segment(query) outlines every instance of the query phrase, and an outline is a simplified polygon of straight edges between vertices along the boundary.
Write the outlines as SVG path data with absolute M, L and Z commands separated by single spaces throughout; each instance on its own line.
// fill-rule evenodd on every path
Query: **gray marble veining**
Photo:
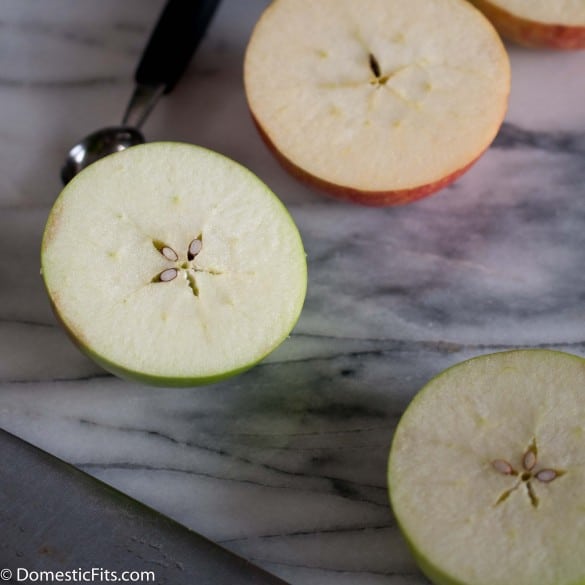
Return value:
M 0 353 L 0 425 L 88 471 L 296 584 L 415 585 L 425 583 L 401 540 L 387 502 L 385 470 L 393 429 L 413 394 L 435 373 L 473 355 L 514 347 L 554 347 L 585 356 L 585 99 L 585 54 L 530 51 L 510 47 L 514 82 L 508 118 L 492 148 L 466 176 L 436 196 L 402 208 L 371 209 L 347 205 L 320 196 L 288 176 L 265 149 L 251 123 L 242 90 L 241 63 L 248 35 L 267 0 L 225 0 L 208 36 L 180 87 L 162 101 L 144 130 L 150 140 L 183 140 L 214 148 L 248 166 L 279 194 L 297 221 L 306 245 L 310 275 L 307 302 L 295 332 L 274 354 L 248 373 L 215 386 L 186 390 L 160 390 L 120 381 L 101 371 L 74 348 L 52 317 L 39 274 L 39 249 L 44 221 L 59 190 L 59 169 L 68 146 L 89 131 L 119 120 L 132 86 L 132 71 L 162 0 L 105 0 L 93 3 L 58 0 L 31 3 L 3 0 L 0 9 Z

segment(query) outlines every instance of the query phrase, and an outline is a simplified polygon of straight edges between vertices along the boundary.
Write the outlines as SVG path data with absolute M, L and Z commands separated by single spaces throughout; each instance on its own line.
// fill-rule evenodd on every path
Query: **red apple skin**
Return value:
M 556 24 L 546 24 L 521 18 L 499 7 L 492 5 L 488 0 L 470 0 L 489 19 L 502 36 L 520 45 L 535 48 L 546 48 L 562 50 L 572 50 L 585 49 L 585 26 L 572 26 Z
M 313 175 L 296 165 L 282 154 L 275 146 L 252 113 L 251 113 L 253 121 L 262 139 L 278 161 L 291 174 L 307 184 L 335 198 L 366 206 L 377 207 L 404 205 L 429 196 L 449 185 L 467 171 L 483 154 L 485 150 L 479 153 L 470 163 L 441 179 L 437 181 L 419 186 L 414 188 L 389 191 L 363 191 L 355 188 L 342 186 L 331 183 Z

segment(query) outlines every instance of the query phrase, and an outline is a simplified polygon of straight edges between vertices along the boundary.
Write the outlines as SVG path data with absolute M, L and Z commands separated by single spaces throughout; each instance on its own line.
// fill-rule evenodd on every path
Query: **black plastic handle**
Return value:
M 147 85 L 165 85 L 164 93 L 169 93 L 178 81 L 187 67 L 195 50 L 200 43 L 206 31 L 220 0 L 169 0 L 162 12 L 158 22 L 149 40 L 135 74 L 136 84 Z

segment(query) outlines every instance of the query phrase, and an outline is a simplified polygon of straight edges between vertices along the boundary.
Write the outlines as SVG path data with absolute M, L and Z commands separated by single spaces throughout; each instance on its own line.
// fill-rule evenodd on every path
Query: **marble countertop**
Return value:
M 507 120 L 492 148 L 466 176 L 436 196 L 402 208 L 372 209 L 346 205 L 320 196 L 286 175 L 260 141 L 248 114 L 242 87 L 242 57 L 251 29 L 268 0 L 224 0 L 207 37 L 181 84 L 161 102 L 144 128 L 149 140 L 181 140 L 211 147 L 246 165 L 278 193 L 296 219 L 307 249 L 310 275 L 307 301 L 295 332 L 272 356 L 246 374 L 214 386 L 184 390 L 155 389 L 125 382 L 106 374 L 74 348 L 53 317 L 39 275 L 39 250 L 44 221 L 60 188 L 59 171 L 65 152 L 79 136 L 119 121 L 132 88 L 133 71 L 163 0 L 43 1 L 3 0 L 0 6 L 0 358 L 0 426 L 62 458 L 298 585 L 411 585 L 425 583 L 405 547 L 386 500 L 386 461 L 395 423 L 414 394 L 434 373 L 473 355 L 514 347 L 553 347 L 585 356 L 585 53 L 531 51 L 510 47 L 514 83 Z

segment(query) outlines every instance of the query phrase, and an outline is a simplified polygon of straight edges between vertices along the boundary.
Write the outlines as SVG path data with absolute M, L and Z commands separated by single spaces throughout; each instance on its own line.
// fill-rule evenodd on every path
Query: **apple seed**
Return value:
M 507 461 L 500 459 L 492 461 L 492 467 L 497 471 L 505 475 L 515 475 L 516 473 L 511 464 Z
M 535 478 L 543 483 L 547 483 L 552 481 L 557 478 L 559 474 L 556 470 L 550 469 L 543 469 L 535 474 Z
M 160 282 L 168 282 L 173 280 L 177 277 L 178 273 L 178 270 L 174 268 L 169 268 L 160 273 L 159 278 Z
M 197 239 L 192 240 L 188 248 L 188 259 L 191 260 L 201 251 L 202 247 L 202 240 L 199 238 L 195 238 Z
M 176 261 L 178 260 L 178 256 L 176 252 L 171 248 L 167 246 L 164 246 L 160 251 L 162 255 L 166 258 L 171 261 Z
M 535 466 L 537 461 L 537 457 L 535 451 L 531 447 L 525 454 L 522 462 L 523 466 L 526 471 L 531 471 Z
M 381 75 L 381 69 L 379 64 L 375 56 L 371 53 L 369 53 L 369 65 L 371 70 L 376 78 L 379 79 Z

